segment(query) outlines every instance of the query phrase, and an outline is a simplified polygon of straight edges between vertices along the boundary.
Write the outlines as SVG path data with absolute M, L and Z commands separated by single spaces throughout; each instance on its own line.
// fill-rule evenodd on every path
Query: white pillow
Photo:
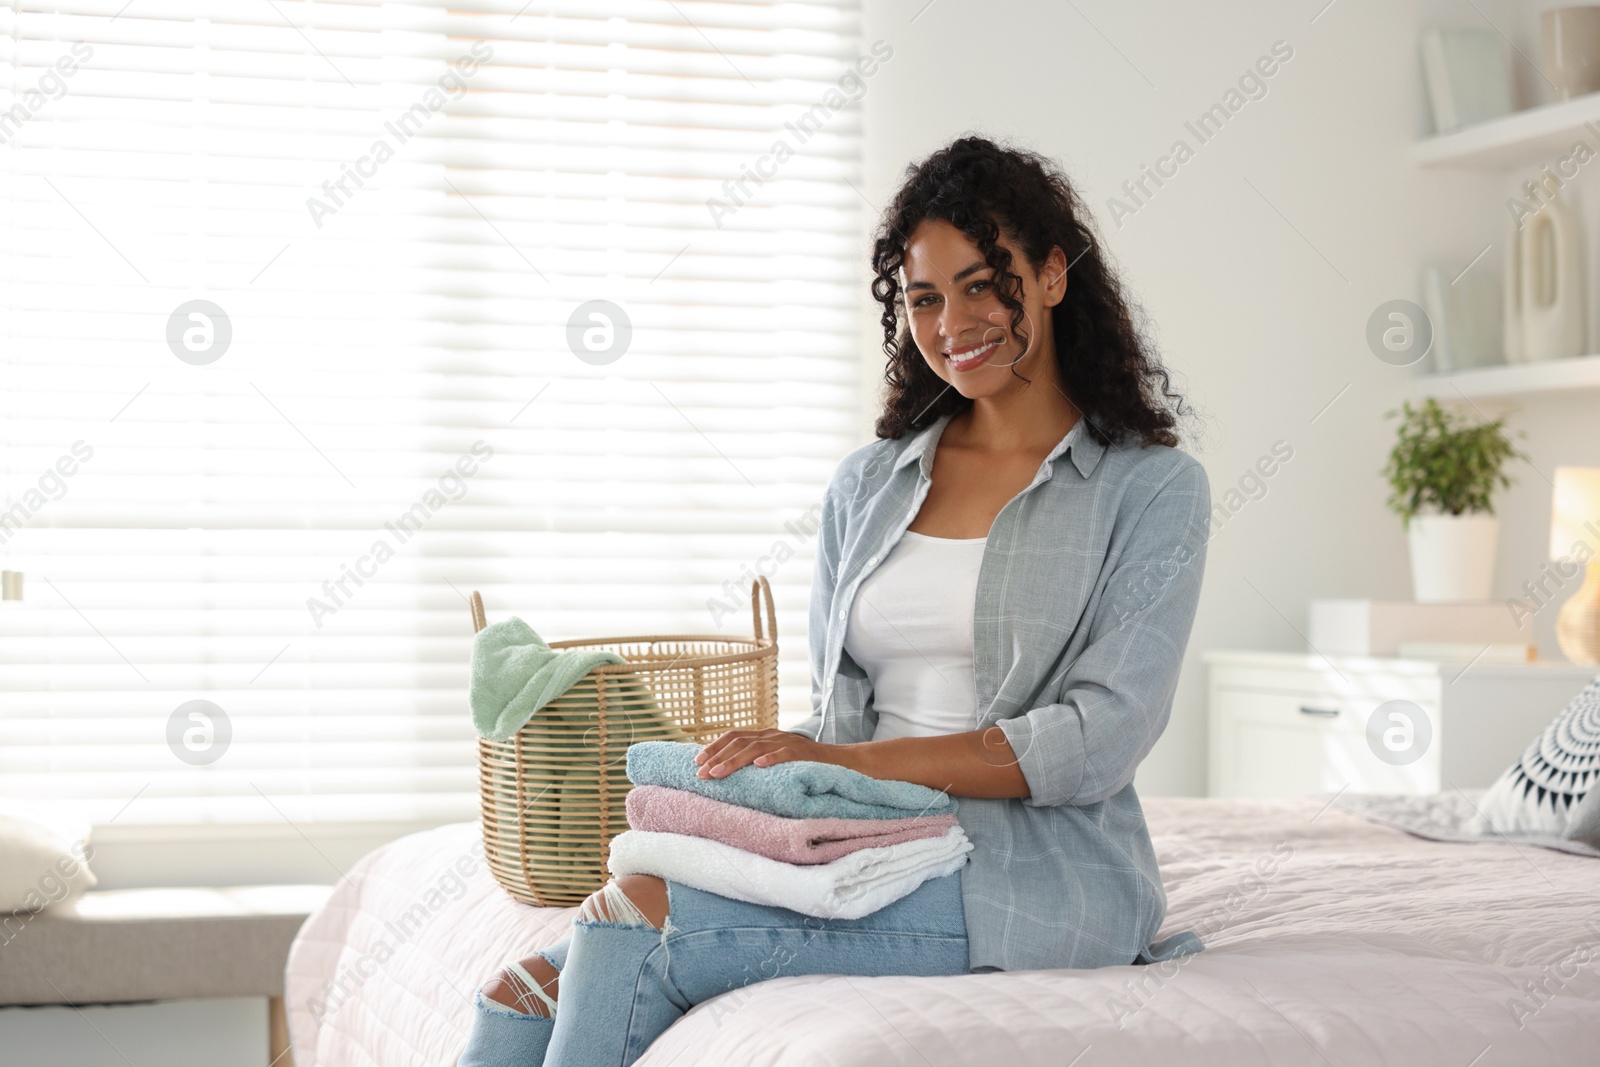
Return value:
M 50 824 L 15 808 L 0 809 L 0 913 L 37 912 L 51 905 L 74 898 L 95 885 L 97 880 L 87 865 L 94 852 L 87 842 L 87 828 L 69 828 Z
M 1480 813 L 1467 827 L 1473 833 L 1561 837 L 1573 837 L 1591 844 L 1600 844 L 1600 829 L 1596 825 L 1596 785 L 1600 780 L 1600 676 L 1590 682 L 1528 747 L 1519 760 L 1486 791 L 1480 803 Z

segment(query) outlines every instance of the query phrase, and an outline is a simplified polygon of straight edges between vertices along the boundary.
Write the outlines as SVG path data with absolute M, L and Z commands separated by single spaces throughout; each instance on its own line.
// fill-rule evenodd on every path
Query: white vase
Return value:
M 1418 515 L 1411 518 L 1408 534 L 1415 601 L 1420 602 L 1486 601 L 1491 599 L 1498 525 L 1497 516 L 1483 514 L 1460 515 Z
M 1575 357 L 1584 353 L 1587 347 L 1585 262 L 1582 246 L 1582 228 L 1575 214 L 1563 203 L 1559 195 L 1553 195 L 1526 224 L 1521 240 L 1517 283 L 1521 301 L 1522 360 L 1530 362 Z

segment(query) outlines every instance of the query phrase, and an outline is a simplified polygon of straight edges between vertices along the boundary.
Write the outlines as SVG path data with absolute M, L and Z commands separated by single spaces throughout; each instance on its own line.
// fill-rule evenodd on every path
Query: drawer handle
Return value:
M 1306 715 L 1330 718 L 1339 716 L 1339 708 L 1321 708 L 1302 705 L 1298 709 L 1301 714 Z

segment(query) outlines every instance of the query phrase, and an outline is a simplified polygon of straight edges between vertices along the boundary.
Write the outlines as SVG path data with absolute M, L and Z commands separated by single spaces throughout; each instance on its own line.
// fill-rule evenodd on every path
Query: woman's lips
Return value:
M 960 372 L 972 370 L 984 364 L 988 355 L 996 348 L 999 342 L 990 342 L 967 351 L 963 351 L 956 354 L 946 354 L 945 359 L 953 371 Z

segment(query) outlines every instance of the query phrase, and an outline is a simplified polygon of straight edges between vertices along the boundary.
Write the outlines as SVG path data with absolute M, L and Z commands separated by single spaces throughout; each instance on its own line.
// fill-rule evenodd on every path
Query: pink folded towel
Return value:
M 778 861 L 801 865 L 823 864 L 860 850 L 944 835 L 958 822 L 954 814 L 886 819 L 823 818 L 789 818 L 719 801 L 685 790 L 661 786 L 635 786 L 626 797 L 626 812 L 631 829 L 679 834 L 710 839 Z

